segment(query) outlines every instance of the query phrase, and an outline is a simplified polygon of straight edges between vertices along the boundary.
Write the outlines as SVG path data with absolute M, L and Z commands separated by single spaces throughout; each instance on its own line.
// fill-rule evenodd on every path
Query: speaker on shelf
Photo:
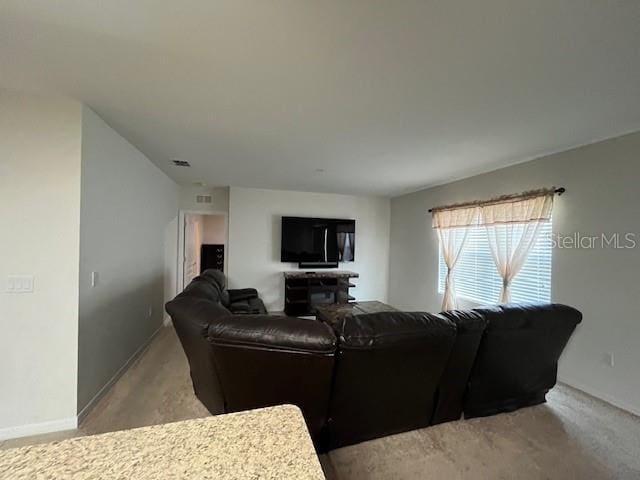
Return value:
M 317 268 L 321 269 L 324 268 L 328 269 L 329 268 L 337 268 L 338 266 L 338 262 L 300 262 L 299 264 L 299 268 L 303 269 L 308 268 Z

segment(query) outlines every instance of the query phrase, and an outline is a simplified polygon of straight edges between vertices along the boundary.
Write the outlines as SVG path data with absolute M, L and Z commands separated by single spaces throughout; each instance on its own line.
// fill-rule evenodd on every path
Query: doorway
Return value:
M 178 290 L 182 291 L 186 285 L 203 271 L 209 268 L 215 268 L 225 272 L 227 263 L 227 248 L 228 236 L 227 213 L 181 212 L 180 220 L 178 267 Z

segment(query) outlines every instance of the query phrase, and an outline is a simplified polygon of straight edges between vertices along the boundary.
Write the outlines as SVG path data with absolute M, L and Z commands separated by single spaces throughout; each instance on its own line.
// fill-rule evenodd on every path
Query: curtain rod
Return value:
M 554 193 L 559 196 L 565 193 L 566 192 L 566 188 L 562 187 L 554 189 Z M 454 205 L 457 207 L 461 207 L 467 205 L 473 205 L 477 203 L 478 202 L 469 202 L 468 204 L 462 203 L 463 204 Z M 434 209 L 440 208 L 444 208 L 442 207 L 435 207 L 428 210 L 429 213 L 432 213 Z

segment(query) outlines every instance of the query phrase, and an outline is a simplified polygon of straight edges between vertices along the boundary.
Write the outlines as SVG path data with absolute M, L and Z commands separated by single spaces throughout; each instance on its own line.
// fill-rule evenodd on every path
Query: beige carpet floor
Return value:
M 323 462 L 329 478 L 344 480 L 369 479 L 640 479 L 640 419 L 565 386 L 557 386 L 549 395 L 547 404 L 524 409 L 508 414 L 454 422 L 383 438 L 333 451 Z M 329 467 L 335 472 L 332 477 Z
M 521 410 L 513 413 L 450 423 L 375 440 L 337 450 L 320 457 L 329 480 L 413 479 L 640 479 L 640 419 L 566 386 L 559 385 L 549 395 L 547 404 Z M 0 447 L 5 448 L 204 416 L 209 415 L 193 394 L 185 357 L 172 328 L 161 330 L 148 349 L 120 379 L 83 422 L 79 430 L 6 441 Z

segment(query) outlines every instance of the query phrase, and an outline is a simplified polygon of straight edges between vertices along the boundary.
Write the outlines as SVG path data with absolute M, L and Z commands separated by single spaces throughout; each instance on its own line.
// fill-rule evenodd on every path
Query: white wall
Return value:
M 356 262 L 340 264 L 342 270 L 353 270 L 361 275 L 356 281 L 357 287 L 351 291 L 358 300 L 387 300 L 388 276 L 390 201 L 385 198 L 256 189 L 231 187 L 229 199 L 229 243 L 228 247 L 229 261 L 229 282 L 231 288 L 256 287 L 270 311 L 282 311 L 284 307 L 284 285 L 283 270 L 297 270 L 297 264 L 280 263 L 281 229 L 281 216 L 300 216 L 338 218 L 351 218 L 356 220 Z
M 183 185 L 179 187 L 180 205 L 180 210 L 202 213 L 224 213 L 228 212 L 229 206 L 229 187 L 210 187 L 194 185 Z M 212 195 L 212 202 L 209 204 L 202 204 L 196 203 L 196 195 Z
M 640 303 L 638 299 L 638 277 L 640 266 L 640 132 L 542 158 L 534 161 L 392 199 L 391 208 L 390 302 L 398 307 L 439 312 L 441 300 L 437 292 L 438 243 L 427 212 L 430 207 L 457 202 L 489 198 L 493 196 L 553 185 L 567 187 L 567 194 L 557 198 L 554 210 L 554 232 L 568 235 L 578 232 L 585 235 L 635 233 L 638 248 L 625 250 L 603 249 L 588 250 L 556 249 L 553 253 L 552 300 L 576 307 L 584 313 L 584 320 L 575 333 L 560 363 L 559 377 L 568 383 L 636 413 L 640 413 L 640 376 L 637 369 L 640 364 Z M 615 354 L 615 367 L 610 367 L 602 360 L 606 351 Z
M 77 367 L 78 284 L 81 153 L 81 104 L 69 100 L 31 96 L 0 90 L 0 269 L 0 439 L 71 428 L 75 427 Z M 13 274 L 35 275 L 35 288 L 32 294 L 5 294 L 6 277 Z
M 172 248 L 168 224 L 177 225 L 179 198 L 179 187 L 154 165 L 140 152 L 110 127 L 88 108 L 84 108 L 82 118 L 82 194 L 80 240 L 80 271 L 78 411 L 82 411 L 140 348 L 146 343 L 162 323 L 165 294 L 165 271 L 172 268 L 165 266 L 165 258 L 171 255 L 165 248 Z M 99 272 L 96 287 L 91 287 L 91 272 Z
M 202 215 L 203 227 L 203 236 L 202 240 L 203 244 L 225 244 L 227 234 L 226 215 Z

